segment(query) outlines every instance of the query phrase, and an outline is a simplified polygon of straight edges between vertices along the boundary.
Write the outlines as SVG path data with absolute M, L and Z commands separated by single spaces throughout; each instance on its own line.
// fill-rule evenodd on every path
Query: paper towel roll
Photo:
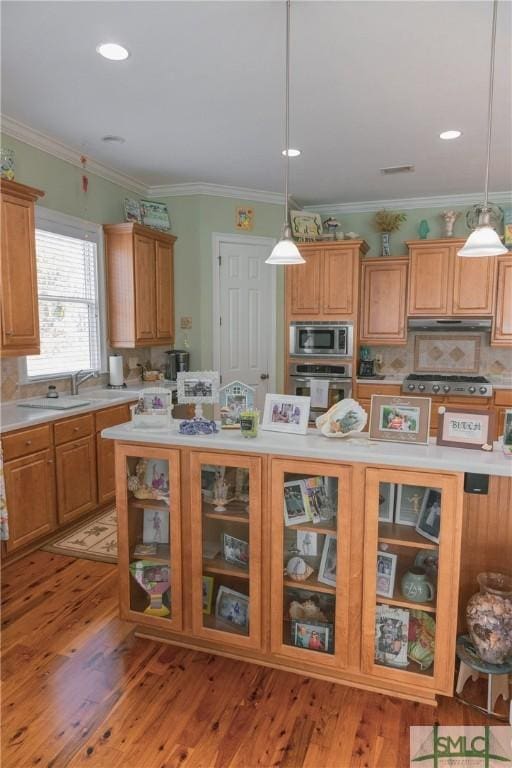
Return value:
M 109 358 L 109 384 L 113 386 L 120 386 L 124 383 L 123 364 L 123 357 L 120 355 L 110 355 Z

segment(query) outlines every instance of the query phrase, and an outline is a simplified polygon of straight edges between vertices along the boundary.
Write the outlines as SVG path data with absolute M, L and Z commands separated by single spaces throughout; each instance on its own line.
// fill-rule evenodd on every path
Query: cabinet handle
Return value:
M 28 446 L 32 444 L 32 440 L 27 440 L 26 439 L 25 444 Z
M 74 429 L 75 432 L 78 432 L 80 428 L 77 426 L 75 426 Z

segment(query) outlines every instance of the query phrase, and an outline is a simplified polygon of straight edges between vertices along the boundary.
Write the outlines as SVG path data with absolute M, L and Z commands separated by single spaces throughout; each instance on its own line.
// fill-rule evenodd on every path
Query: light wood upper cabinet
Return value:
M 491 340 L 491 345 L 512 346 L 512 256 L 504 256 L 497 259 L 497 287 L 496 308 L 494 318 Z
M 104 226 L 106 249 L 109 338 L 111 346 L 121 348 L 170 343 L 174 342 L 173 248 L 176 237 L 133 223 Z
M 0 259 L 1 263 L 1 305 L 0 322 L 1 326 L 0 341 L 2 353 L 7 356 L 16 356 L 40 353 L 37 283 L 35 241 L 34 205 L 36 200 L 45 194 L 41 191 L 13 182 L 2 180 L 0 188 L 1 192 L 1 223 L 2 231 Z
M 458 256 L 457 251 L 465 244 L 463 239 L 443 240 L 433 241 L 409 241 L 410 265 L 408 299 L 408 315 L 413 316 L 441 317 L 446 316 L 491 316 L 494 308 L 496 261 L 494 257 L 476 258 L 466 258 Z
M 406 299 L 408 258 L 392 259 L 379 259 L 363 260 L 361 280 L 362 290 L 362 301 L 360 321 L 360 341 L 364 342 L 392 344 L 405 344 L 407 336 L 406 323 Z
M 285 274 L 286 278 L 287 316 L 292 320 L 333 320 L 353 317 L 357 310 L 358 297 L 359 255 L 368 252 L 368 246 L 364 240 L 323 242 L 321 246 L 317 243 L 300 244 L 299 249 L 307 264 L 287 267 Z

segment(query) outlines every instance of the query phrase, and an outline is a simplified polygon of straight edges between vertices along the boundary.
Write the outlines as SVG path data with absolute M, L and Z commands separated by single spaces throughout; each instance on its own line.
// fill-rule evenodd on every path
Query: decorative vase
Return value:
M 433 601 L 435 592 L 433 585 L 428 581 L 426 571 L 423 567 L 413 566 L 403 576 L 401 582 L 401 591 L 403 596 L 407 599 L 418 603 L 429 602 Z
M 427 239 L 427 237 L 430 231 L 430 228 L 428 222 L 424 219 L 420 221 L 419 228 L 419 235 L 420 239 Z
M 480 573 L 477 578 L 481 591 L 471 597 L 466 608 L 466 618 L 471 639 L 480 658 L 485 662 L 493 664 L 502 664 L 512 653 L 512 577 L 506 574 L 493 572 Z
M 15 154 L 14 150 L 5 148 L 0 148 L 0 172 L 1 178 L 9 180 L 13 180 L 15 175 Z
M 381 232 L 381 256 L 391 256 L 390 243 L 390 232 Z

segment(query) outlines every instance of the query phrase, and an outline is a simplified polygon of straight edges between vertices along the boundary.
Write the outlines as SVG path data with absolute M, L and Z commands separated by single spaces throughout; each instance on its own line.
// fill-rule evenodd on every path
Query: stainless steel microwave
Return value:
M 349 322 L 331 322 L 311 321 L 303 322 L 295 321 L 290 324 L 289 352 L 291 356 L 300 357 L 310 356 L 323 357 L 353 358 L 353 324 Z

